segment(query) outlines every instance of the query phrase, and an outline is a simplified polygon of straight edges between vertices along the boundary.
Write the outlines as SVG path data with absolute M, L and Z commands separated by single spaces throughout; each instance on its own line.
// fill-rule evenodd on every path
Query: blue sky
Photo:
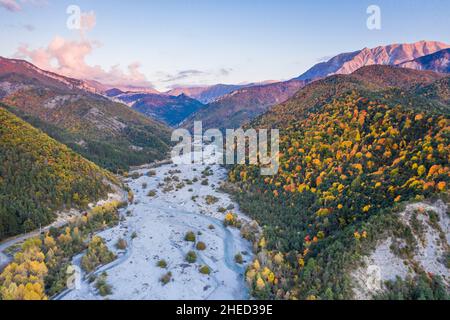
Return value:
M 85 1 L 45 0 L 0 0 L 0 55 L 8 57 L 23 57 L 49 68 L 43 61 L 49 60 L 55 70 L 78 77 L 83 73 L 105 81 L 110 77 L 136 84 L 151 84 L 162 90 L 177 85 L 192 85 L 220 83 L 236 83 L 288 79 L 299 75 L 321 59 L 340 53 L 386 44 L 432 40 L 450 43 L 450 23 L 448 17 L 450 10 L 450 1 L 444 0 L 371 0 L 315 1 L 287 0 L 270 1 L 262 0 L 107 0 Z M 66 8 L 72 4 L 94 17 L 95 25 L 84 32 L 69 30 L 66 26 Z M 366 10 L 371 3 L 381 7 L 381 30 L 369 30 L 366 26 L 367 15 Z M 84 67 L 75 67 L 82 62 Z

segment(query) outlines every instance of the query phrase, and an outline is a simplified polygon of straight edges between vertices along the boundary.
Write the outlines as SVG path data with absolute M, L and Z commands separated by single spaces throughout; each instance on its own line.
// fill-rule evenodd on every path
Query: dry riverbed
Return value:
M 242 238 L 238 229 L 224 226 L 223 222 L 227 212 L 232 211 L 242 220 L 248 221 L 228 195 L 218 190 L 220 183 L 226 178 L 226 170 L 217 165 L 180 165 L 167 164 L 151 169 L 138 169 L 130 173 L 127 183 L 134 194 L 134 202 L 125 209 L 121 210 L 122 220 L 118 226 L 97 234 L 106 240 L 109 248 L 117 254 L 118 258 L 110 264 L 102 267 L 95 272 L 96 276 L 106 272 L 107 283 L 112 286 L 112 294 L 105 297 L 99 295 L 94 287 L 84 276 L 78 288 L 64 292 L 58 299 L 237 299 L 245 299 L 249 297 L 244 278 L 245 267 L 252 259 L 251 244 Z M 206 250 L 198 250 L 193 242 L 185 241 L 185 234 L 191 231 L 195 234 L 196 242 L 200 241 L 206 244 Z M 190 263 L 185 259 L 188 251 L 194 251 L 197 256 L 196 262 Z M 119 239 L 125 239 L 127 243 L 126 250 L 119 250 L 115 247 Z M 167 284 L 163 284 L 160 279 L 170 271 L 171 277 Z M 210 274 L 202 274 L 199 269 L 206 265 L 210 270 Z M 235 254 L 241 254 L 244 262 L 239 264 L 235 260 Z M 165 269 L 156 265 L 162 259 L 168 264 Z M 79 264 L 80 256 L 74 258 L 74 264 Z

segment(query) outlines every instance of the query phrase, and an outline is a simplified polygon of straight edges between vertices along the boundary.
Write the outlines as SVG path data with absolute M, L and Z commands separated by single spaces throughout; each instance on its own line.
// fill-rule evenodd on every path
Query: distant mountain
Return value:
M 245 85 L 234 85 L 216 84 L 218 85 L 199 87 L 183 87 L 175 88 L 167 92 L 167 94 L 175 96 L 179 95 L 184 94 L 199 101 L 203 103 L 209 103 L 223 96 L 241 88 Z
M 275 81 L 267 81 L 259 83 L 251 83 L 247 84 L 235 85 L 219 84 L 211 86 L 187 87 L 183 87 L 175 88 L 165 93 L 169 95 L 177 96 L 181 94 L 184 94 L 201 102 L 205 104 L 210 103 L 232 92 L 243 88 L 273 83 Z
M 145 117 L 121 103 L 113 102 L 103 96 L 99 95 L 82 81 L 65 77 L 42 70 L 25 61 L 0 58 L 0 101 L 5 108 L 46 132 L 50 136 L 63 143 L 87 158 L 106 168 L 115 170 L 120 168 L 125 169 L 132 165 L 137 165 L 163 158 L 167 152 L 170 141 L 169 129 L 160 123 Z
M 111 87 L 104 84 L 94 80 L 81 80 L 85 83 L 91 88 L 95 89 L 95 93 L 102 94 L 104 94 L 107 90 L 111 89 L 109 88 Z
M 380 46 L 372 49 L 366 48 L 355 52 L 339 54 L 328 61 L 317 64 L 296 79 L 301 80 L 310 80 L 322 78 L 336 74 L 350 74 L 363 66 L 374 65 L 396 65 L 422 57 L 450 47 L 450 45 L 444 43 L 432 41 L 422 41 L 410 44 L 395 44 L 384 46 Z
M 239 127 L 252 119 L 268 110 L 272 106 L 283 102 L 289 98 L 307 83 L 305 81 L 291 80 L 292 81 L 281 82 L 242 88 L 224 96 L 200 109 L 189 117 L 183 122 L 182 126 L 191 129 L 194 121 L 202 121 L 204 128 L 217 128 L 222 129 Z
M 450 73 L 450 48 L 446 48 L 448 49 L 441 50 L 432 54 L 420 57 L 416 59 L 399 64 L 400 67 L 409 68 L 419 70 L 429 70 L 442 73 Z
M 64 209 L 77 208 L 85 209 L 90 202 L 95 202 L 106 196 L 111 191 L 110 184 L 118 183 L 113 175 L 75 153 L 67 147 L 51 138 L 1 107 L 0 108 L 0 240 L 6 237 L 33 230 L 52 222 L 56 216 L 55 211 Z
M 130 93 L 128 94 L 123 94 L 116 97 L 116 98 L 132 107 L 132 109 L 138 111 L 146 116 L 163 122 L 171 126 L 175 126 L 177 125 L 189 116 L 204 106 L 201 102 L 191 98 L 184 94 L 178 96 L 174 96 L 158 94 L 136 94 Z
M 82 80 L 89 86 L 95 89 L 95 92 L 101 94 L 106 95 L 107 92 L 113 90 L 119 90 L 123 92 L 131 91 L 135 92 L 148 93 L 157 94 L 161 93 L 157 90 L 151 87 L 134 86 L 120 85 L 110 85 L 104 84 L 94 80 Z
M 162 94 L 162 93 L 155 89 L 150 87 L 129 86 L 121 85 L 123 86 L 115 86 L 114 88 L 118 89 L 124 92 L 135 92 L 153 94 Z
M 54 73 L 43 70 L 24 60 L 2 58 L 0 55 L 0 80 L 3 85 L 0 89 L 4 91 L 14 90 L 13 87 L 9 88 L 6 83 L 10 80 L 15 81 L 16 77 L 20 77 L 19 82 L 23 85 L 32 85 L 36 83 L 55 89 L 71 90 L 94 93 L 99 92 L 96 88 L 81 80 L 70 78 Z
M 124 103 L 145 116 L 165 123 L 171 126 L 175 126 L 205 105 L 200 102 L 183 94 L 176 96 L 165 94 L 154 94 L 138 92 L 124 92 L 116 88 L 108 90 L 105 94 L 111 99 Z
M 125 93 L 125 92 L 117 88 L 113 88 L 111 89 L 105 90 L 104 94 L 108 97 L 115 97 Z

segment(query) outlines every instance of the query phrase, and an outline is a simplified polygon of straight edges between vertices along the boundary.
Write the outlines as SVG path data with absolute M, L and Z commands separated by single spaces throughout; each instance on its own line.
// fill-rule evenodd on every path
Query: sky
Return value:
M 424 40 L 432 40 L 450 43 L 450 1 L 446 0 L 326 0 L 305 1 L 301 0 L 117 0 L 0 0 L 0 56 L 25 59 L 43 68 L 76 78 L 92 79 L 112 85 L 147 86 L 165 90 L 178 86 L 207 85 L 219 83 L 236 84 L 269 80 L 286 80 L 298 76 L 315 64 L 337 54 L 394 43 L 408 43 Z M 367 27 L 367 9 L 371 4 L 380 7 L 381 29 L 371 30 Z M 67 13 L 69 6 L 78 6 L 80 15 L 73 11 Z

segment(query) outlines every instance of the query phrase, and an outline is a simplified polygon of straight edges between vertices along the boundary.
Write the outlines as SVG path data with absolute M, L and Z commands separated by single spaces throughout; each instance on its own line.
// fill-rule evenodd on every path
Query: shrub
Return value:
M 207 167 L 201 172 L 203 176 L 209 176 L 213 175 L 213 173 L 210 167 L 209 166 Z
M 162 259 L 157 262 L 157 266 L 164 269 L 167 268 L 167 262 L 163 259 Z
M 217 203 L 220 200 L 217 197 L 209 195 L 208 194 L 205 198 L 206 203 L 209 205 Z
M 205 243 L 200 241 L 200 242 L 197 243 L 196 248 L 198 250 L 202 251 L 206 249 L 206 245 Z
M 196 238 L 195 233 L 191 231 L 190 231 L 186 233 L 185 237 L 185 241 L 191 242 L 195 242 Z
M 241 222 L 237 217 L 237 215 L 231 212 L 229 212 L 225 215 L 224 224 L 226 226 L 232 226 L 238 228 L 240 228 L 242 223 Z
M 116 257 L 107 247 L 103 238 L 96 236 L 94 236 L 88 246 L 87 252 L 82 258 L 81 264 L 83 269 L 87 272 L 91 272 L 99 266 L 107 264 L 113 261 Z
M 185 187 L 185 184 L 182 182 L 181 182 L 176 185 L 176 189 L 179 190 Z
M 235 262 L 239 264 L 242 264 L 243 262 L 243 258 L 241 254 L 239 253 L 235 255 Z
M 209 183 L 208 179 L 204 179 L 203 181 L 202 179 L 201 185 L 208 186 L 209 184 Z
M 134 193 L 130 190 L 129 189 L 127 199 L 129 203 L 132 203 L 134 200 Z
M 94 274 L 91 274 L 88 278 L 88 283 L 90 283 L 90 284 L 94 282 L 97 278 L 98 277 Z
M 229 210 L 233 210 L 235 208 L 234 204 L 232 204 L 228 205 L 229 206 L 225 209 Z
M 160 282 L 164 285 L 165 285 L 171 281 L 172 279 L 172 274 L 173 273 L 169 272 L 167 273 L 160 278 Z
M 116 248 L 120 250 L 125 250 L 127 247 L 127 243 L 125 239 L 121 238 L 120 238 L 116 244 Z
M 135 172 L 131 174 L 131 178 L 134 180 L 135 180 L 141 177 L 141 174 L 137 173 L 139 172 Z
M 102 283 L 96 286 L 100 295 L 103 296 L 111 295 L 112 293 L 112 286 L 106 283 L 103 283 L 102 281 Z
M 156 194 L 156 190 L 150 190 L 147 195 L 147 196 L 151 197 L 155 197 L 157 193 Z
M 106 296 L 111 294 L 112 292 L 112 286 L 108 284 L 106 280 L 107 274 L 105 273 L 103 273 L 97 280 L 95 284 L 95 288 L 97 289 L 99 294 L 102 296 Z
M 186 256 L 186 261 L 190 263 L 195 263 L 197 259 L 197 256 L 195 252 L 193 251 L 189 251 Z
M 211 272 L 209 267 L 205 265 L 203 266 L 202 266 L 199 270 L 201 274 L 209 275 L 210 273 Z
M 218 210 L 219 213 L 224 213 L 228 210 L 227 209 L 223 207 L 219 207 Z

